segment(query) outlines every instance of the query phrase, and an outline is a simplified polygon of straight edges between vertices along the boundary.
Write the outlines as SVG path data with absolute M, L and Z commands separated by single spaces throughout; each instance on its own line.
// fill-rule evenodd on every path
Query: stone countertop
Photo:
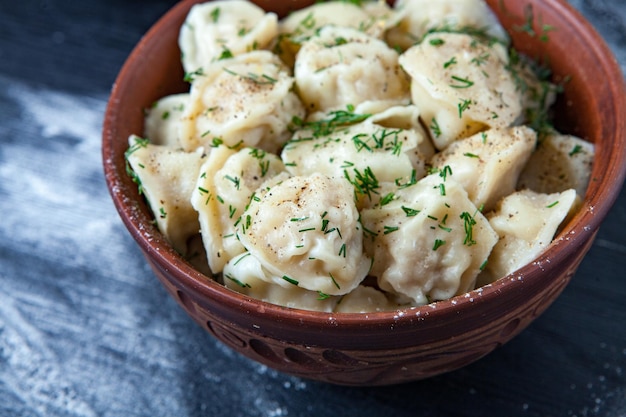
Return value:
M 626 191 L 621 194 L 586 259 L 560 298 L 522 334 L 480 361 L 455 372 L 427 380 L 393 387 L 355 388 L 333 386 L 284 375 L 231 352 L 189 319 L 159 284 L 118 217 L 105 187 L 101 165 L 100 136 L 102 118 L 111 87 L 122 63 L 141 36 L 174 2 L 165 0 L 106 1 L 26 0 L 0 3 L 0 277 L 0 416 L 267 416 L 467 416 L 626 416 Z M 571 0 L 596 27 L 615 52 L 623 70 L 626 66 L 626 5 L 623 0 Z

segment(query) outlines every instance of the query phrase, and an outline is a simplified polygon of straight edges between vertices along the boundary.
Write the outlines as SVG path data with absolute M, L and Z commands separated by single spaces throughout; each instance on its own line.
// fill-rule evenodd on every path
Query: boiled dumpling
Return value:
M 348 182 L 341 180 L 337 181 L 318 173 L 312 175 L 292 177 L 261 192 L 258 199 L 253 199 L 243 215 L 238 227 L 239 238 L 244 247 L 256 258 L 268 273 L 267 278 L 278 285 L 287 286 L 292 285 L 329 295 L 343 295 L 356 288 L 368 273 L 370 261 L 362 252 L 362 231 L 358 220 L 359 214 L 353 202 L 353 191 Z
M 526 190 L 513 193 L 502 200 L 495 212 L 489 215 L 489 221 L 493 228 L 499 234 L 499 240 L 489 259 L 484 272 L 480 278 L 481 284 L 485 284 L 511 273 L 530 262 L 546 249 L 553 239 L 559 227 L 569 214 L 578 207 L 579 201 L 575 191 L 571 189 L 560 193 L 547 194 Z
M 528 162 L 521 175 L 518 184 L 520 188 L 528 188 L 541 193 L 552 193 L 561 192 L 571 188 L 575 189 L 579 196 L 584 196 L 589 182 L 595 151 L 593 144 L 575 136 L 559 134 L 551 134 L 542 140 Z
M 492 129 L 452 143 L 444 150 L 436 154 L 431 161 L 432 166 L 443 170 L 447 165 L 454 174 L 454 179 L 462 184 L 468 193 L 469 197 L 477 207 L 483 207 L 486 212 L 491 210 L 500 199 L 516 190 L 517 181 L 522 170 L 536 146 L 536 133 L 528 127 L 522 126 L 506 129 Z
M 388 31 L 400 24 L 401 20 L 403 17 L 402 13 L 389 6 L 388 2 L 380 0 L 376 0 L 374 1 L 366 1 L 361 3 L 362 9 L 370 16 L 370 20 L 368 22 L 359 25 L 359 29 L 373 36 L 384 39 Z M 395 44 L 391 46 L 395 48 Z
M 202 73 L 208 65 L 217 60 L 268 47 L 278 33 L 278 20 L 276 14 L 266 12 L 252 2 L 239 0 L 215 1 L 194 5 L 189 12 L 179 34 L 179 44 L 181 51 L 182 64 L 188 76 Z
M 185 255 L 187 251 L 187 240 L 199 232 L 199 225 L 197 215 L 190 202 L 190 198 L 195 186 L 195 180 L 202 164 L 204 152 L 202 148 L 190 153 L 160 145 L 155 145 L 135 135 L 131 135 L 129 139 L 129 147 L 126 153 L 126 158 L 155 216 L 156 224 L 165 237 L 179 253 Z
M 242 215 L 258 188 L 276 179 L 284 170 L 284 166 L 277 156 L 258 149 L 246 148 L 236 151 L 222 145 L 213 149 L 197 175 L 197 183 L 192 195 L 191 201 L 198 214 L 203 240 L 211 270 L 215 273 L 219 273 L 230 259 L 245 251 L 237 236 L 237 225 Z
M 394 198 L 385 205 L 361 211 L 361 218 L 366 236 L 364 242 L 366 253 L 374 259 L 371 274 L 377 277 L 379 286 L 382 290 L 409 298 L 413 304 L 420 305 L 437 300 L 444 300 L 474 288 L 476 278 L 498 238 L 486 218 L 469 199 L 463 187 L 448 174 L 434 173 L 407 187 L 397 189 Z
M 303 43 L 313 36 L 322 28 L 326 26 L 346 27 L 361 31 L 375 37 L 382 38 L 386 30 L 399 22 L 399 15 L 385 3 L 379 2 L 366 2 L 360 5 L 351 2 L 331 1 L 325 3 L 320 2 L 293 12 L 279 22 L 279 33 L 277 52 L 290 66 L 294 63 L 296 55 Z
M 546 77 L 551 73 L 544 71 L 539 71 L 536 63 L 526 56 L 518 53 L 513 49 L 510 54 L 510 63 L 509 67 L 511 72 L 515 78 L 518 86 L 518 90 L 522 98 L 523 113 L 522 124 L 526 124 L 542 133 L 551 130 L 550 123 L 550 109 L 555 102 L 560 87 L 549 81 Z
M 260 261 L 249 252 L 244 252 L 228 262 L 223 271 L 224 284 L 230 289 L 260 300 L 287 307 L 318 311 L 331 312 L 340 300 L 341 296 L 330 296 L 324 293 L 308 290 L 294 284 L 282 285 L 273 282 L 276 278 L 286 282 L 280 277 L 272 278 L 270 272 L 263 267 Z
M 386 311 L 396 309 L 399 307 L 397 303 L 387 298 L 384 292 L 370 286 L 360 285 L 348 294 L 344 295 L 333 311 L 340 313 L 364 313 Z
M 196 77 L 191 85 L 190 100 L 182 116 L 181 143 L 186 150 L 192 150 L 199 146 L 210 146 L 217 142 L 233 147 L 243 146 L 260 148 L 275 153 L 290 136 L 289 125 L 294 117 L 303 118 L 305 113 L 299 98 L 293 91 L 294 81 L 289 69 L 272 53 L 265 51 L 256 51 L 218 62 L 206 68 L 203 74 Z
M 411 92 L 413 101 L 420 109 L 425 124 L 429 129 L 436 148 L 441 150 L 456 140 L 464 138 L 489 128 L 506 128 L 519 121 L 522 116 L 522 98 L 514 78 L 507 68 L 508 58 L 506 51 L 501 44 L 485 44 L 468 35 L 459 34 L 435 33 L 427 36 L 420 44 L 412 47 L 400 56 L 400 64 L 411 76 Z
M 480 33 L 487 37 L 496 39 L 504 43 L 508 42 L 508 35 L 484 0 L 397 0 L 394 7 L 402 17 L 400 23 L 390 30 L 387 36 L 388 42 L 395 47 L 406 49 L 418 42 L 430 31 L 467 32 Z
M 144 137 L 150 140 L 151 144 L 166 146 L 177 149 L 181 148 L 180 137 L 180 131 L 181 117 L 189 98 L 189 93 L 181 93 L 167 96 L 162 98 L 157 101 L 147 110 L 144 122 Z
M 376 37 L 381 37 L 385 29 L 397 22 L 393 19 L 397 13 L 382 2 L 365 2 L 360 5 L 350 2 L 332 1 L 323 3 L 317 3 L 291 13 L 280 22 L 280 34 L 289 37 L 290 41 L 300 44 L 316 34 L 321 28 L 328 26 L 345 27 L 355 29 Z
M 361 103 L 367 102 L 384 103 L 386 107 L 401 104 L 407 104 L 409 100 L 409 80 L 398 64 L 398 55 L 396 51 L 388 47 L 384 42 L 355 29 L 326 26 L 302 44 L 294 69 L 297 88 L 308 112 L 337 110 L 352 105 L 358 108 Z

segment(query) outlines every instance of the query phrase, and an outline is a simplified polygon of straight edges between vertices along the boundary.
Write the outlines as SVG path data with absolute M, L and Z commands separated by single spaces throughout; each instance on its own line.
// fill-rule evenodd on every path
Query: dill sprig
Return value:
M 292 123 L 295 128 L 311 129 L 312 135 L 316 138 L 329 135 L 336 131 L 336 129 L 345 127 L 364 121 L 372 115 L 370 114 L 361 114 L 353 112 L 355 111 L 354 105 L 347 105 L 346 110 L 337 110 L 329 112 L 330 117 L 329 118 L 316 121 L 306 122 L 298 117 L 292 118 Z

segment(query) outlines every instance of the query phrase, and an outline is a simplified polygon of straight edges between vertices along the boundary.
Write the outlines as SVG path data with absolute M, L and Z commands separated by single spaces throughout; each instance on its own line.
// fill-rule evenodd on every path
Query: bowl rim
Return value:
M 391 322 L 399 326 L 411 326 L 417 314 L 435 321 L 438 317 L 462 314 L 465 310 L 473 308 L 474 302 L 467 302 L 470 298 L 476 302 L 485 302 L 502 296 L 504 292 L 516 292 L 522 285 L 537 284 L 554 265 L 578 252 L 587 239 L 583 234 L 596 234 L 600 225 L 617 198 L 626 176 L 626 164 L 612 159 L 609 166 L 600 167 L 594 164 L 592 178 L 598 180 L 598 186 L 589 189 L 580 209 L 544 252 L 532 262 L 495 282 L 449 299 L 422 306 L 367 313 L 331 313 L 285 307 L 258 300 L 231 290 L 196 270 L 168 244 L 152 224 L 140 202 L 134 201 L 129 195 L 121 177 L 124 173 L 123 164 L 113 150 L 112 141 L 128 139 L 115 137 L 115 124 L 120 116 L 116 109 L 116 103 L 122 100 L 135 64 L 132 57 L 137 55 L 150 44 L 155 36 L 176 17 L 180 18 L 194 4 L 204 0 L 184 0 L 172 7 L 150 28 L 133 49 L 115 80 L 105 112 L 103 127 L 102 157 L 106 184 L 121 219 L 146 256 L 170 272 L 182 286 L 204 298 L 231 308 L 239 308 L 245 311 L 263 311 L 295 325 L 331 325 L 352 328 L 362 328 L 365 320 L 367 327 L 375 326 L 388 327 Z M 615 102 L 616 126 L 612 127 L 616 146 L 626 147 L 626 88 L 620 67 L 608 46 L 591 24 L 572 6 L 563 0 L 545 0 L 544 6 L 553 8 L 571 25 L 579 29 L 579 36 L 584 37 L 587 44 L 593 45 L 593 54 L 606 73 L 612 75 L 606 82 L 610 88 L 603 89 L 612 97 L 601 97 Z M 614 91 L 622 91 L 622 95 L 614 95 Z

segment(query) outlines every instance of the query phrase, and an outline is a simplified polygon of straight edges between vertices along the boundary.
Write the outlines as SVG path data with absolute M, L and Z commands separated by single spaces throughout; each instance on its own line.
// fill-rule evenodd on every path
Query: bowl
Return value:
M 556 79 L 570 78 L 556 105 L 556 126 L 560 131 L 577 135 L 595 144 L 596 154 L 590 184 L 579 211 L 565 226 L 543 254 L 514 273 L 466 294 L 424 306 L 370 314 L 325 313 L 286 308 L 256 300 L 232 291 L 197 271 L 171 247 L 154 225 L 151 213 L 125 169 L 124 155 L 130 134 L 143 132 L 144 109 L 163 96 L 189 90 L 184 82 L 177 39 L 179 29 L 192 5 L 201 1 L 187 0 L 177 4 L 151 28 L 134 49 L 123 66 L 112 89 L 103 124 L 102 153 L 106 182 L 119 215 L 161 283 L 182 308 L 203 328 L 233 350 L 279 371 L 304 378 L 343 385 L 363 386 L 386 385 L 421 379 L 458 369 L 485 356 L 517 335 L 548 308 L 567 285 L 590 247 L 603 220 L 619 194 L 626 170 L 626 91 L 620 67 L 607 46 L 588 22 L 564 0 L 487 0 L 510 34 L 516 49 L 533 57 L 547 58 Z M 281 15 L 313 2 L 296 0 L 288 2 L 259 2 L 268 10 L 275 10 Z M 528 30 L 517 30 L 528 23 L 529 11 L 533 12 L 535 25 L 550 25 L 550 41 L 545 42 Z

